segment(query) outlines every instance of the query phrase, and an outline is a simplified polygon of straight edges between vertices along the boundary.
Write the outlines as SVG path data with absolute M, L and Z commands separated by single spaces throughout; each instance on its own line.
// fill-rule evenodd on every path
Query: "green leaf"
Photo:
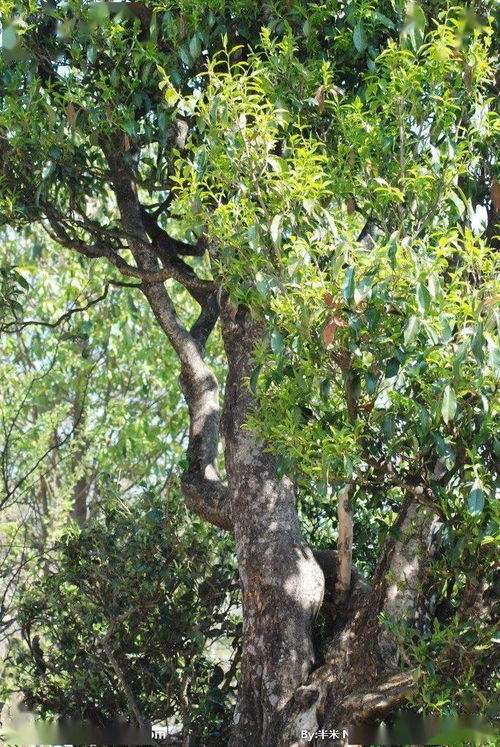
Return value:
M 396 231 L 391 234 L 389 241 L 388 250 L 388 256 L 391 264 L 391 268 L 394 270 L 396 267 L 396 257 L 398 245 L 398 241 L 399 233 Z
M 500 346 L 495 343 L 491 341 L 488 341 L 489 363 L 496 375 L 500 375 Z
M 249 387 L 252 393 L 255 394 L 256 392 L 258 379 L 260 374 L 261 368 L 259 364 L 253 371 L 250 377 L 249 382 Z
M 356 24 L 353 33 L 353 42 L 355 47 L 359 52 L 363 52 L 367 46 L 367 39 L 364 27 L 361 21 Z
M 248 227 L 247 232 L 248 239 L 250 248 L 255 251 L 259 250 L 261 246 L 261 241 L 260 230 L 259 225 L 256 223 Z
M 456 396 L 454 389 L 449 385 L 447 385 L 444 391 L 442 400 L 441 411 L 444 422 L 447 424 L 452 421 L 455 415 L 457 407 L 457 403 Z
M 409 320 L 404 332 L 404 342 L 406 346 L 412 343 L 416 337 L 419 331 L 420 325 L 420 321 L 416 316 L 412 316 Z
M 207 152 L 205 146 L 200 146 L 196 151 L 193 162 L 196 173 L 199 179 L 202 179 L 205 173 L 207 164 Z
M 94 63 L 97 58 L 97 50 L 95 46 L 90 44 L 87 48 L 87 59 L 89 63 Z
M 197 59 L 201 51 L 201 44 L 199 39 L 198 34 L 194 34 L 190 41 L 189 46 L 189 51 L 193 61 Z
M 265 298 L 269 296 L 271 289 L 275 287 L 275 282 L 273 278 L 262 274 L 263 273 L 257 273 L 255 281 L 255 285 L 259 293 Z
M 470 512 L 474 515 L 479 515 L 483 510 L 485 505 L 485 501 L 486 495 L 483 489 L 476 484 L 472 488 L 469 494 L 467 503 Z
M 365 384 L 367 392 L 370 395 L 375 393 L 377 387 L 378 379 L 372 372 L 366 372 L 365 375 Z M 398 363 L 398 369 L 399 367 L 399 360 Z
M 396 357 L 392 357 L 387 361 L 385 371 L 385 378 L 392 378 L 397 375 L 400 367 L 400 361 Z
M 281 247 L 282 235 L 283 215 L 278 214 L 273 217 L 270 227 L 270 233 L 271 239 L 275 248 L 278 253 Z
M 426 286 L 421 283 L 419 283 L 417 287 L 417 301 L 419 309 L 422 314 L 426 314 L 429 310 L 431 305 L 431 296 Z
M 385 26 L 389 29 L 393 29 L 394 25 L 393 21 L 383 14 L 377 11 L 376 10 L 373 14 L 376 19 Z
M 20 273 L 16 272 L 14 274 L 16 280 L 18 284 L 26 290 L 30 290 L 30 286 L 29 284 L 26 280 Z
M 422 8 L 418 3 L 413 3 L 413 20 L 417 28 L 422 31 L 427 24 L 427 20 L 424 12 Z
M 4 27 L 2 37 L 2 48 L 9 50 L 13 50 L 16 46 L 18 41 L 17 37 L 16 30 L 13 26 Z
M 167 106 L 172 107 L 176 105 L 180 98 L 179 94 L 177 92 L 174 87 L 170 85 L 165 88 L 164 95 Z
M 449 195 L 450 200 L 452 201 L 456 208 L 458 212 L 458 215 L 461 216 L 464 214 L 466 207 L 464 203 L 456 193 L 452 191 Z
M 428 276 L 427 282 L 427 286 L 431 296 L 434 300 L 438 297 L 440 290 L 440 284 L 438 276 L 434 274 Z
M 320 384 L 320 393 L 321 399 L 325 402 L 327 402 L 329 398 L 331 387 L 331 380 L 329 379 L 324 379 Z
M 179 56 L 184 64 L 188 67 L 192 66 L 191 65 L 191 58 L 190 54 L 186 45 L 185 44 L 180 47 L 179 46 L 178 52 Z
M 351 266 L 346 269 L 342 286 L 342 290 L 344 299 L 348 304 L 352 299 L 354 294 L 355 286 L 355 268 Z
M 471 342 L 471 349 L 474 356 L 478 363 L 482 364 L 484 360 L 484 351 L 485 339 L 483 333 L 483 323 L 479 322 L 476 326 L 474 335 Z
M 271 333 L 270 340 L 270 346 L 272 351 L 277 354 L 280 353 L 283 348 L 283 344 L 284 340 L 283 336 L 279 330 L 274 329 Z

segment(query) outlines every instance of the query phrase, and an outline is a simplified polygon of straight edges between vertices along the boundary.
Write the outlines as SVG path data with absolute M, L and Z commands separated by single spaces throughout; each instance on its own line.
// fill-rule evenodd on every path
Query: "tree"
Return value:
M 6 0 L 2 74 L 0 212 L 5 225 L 42 224 L 56 244 L 89 260 L 113 282 L 137 284 L 180 362 L 180 385 L 189 409 L 189 442 L 181 485 L 187 507 L 217 527 L 234 533 L 243 597 L 242 669 L 231 744 L 300 745 L 302 732 L 383 716 L 418 690 L 427 708 L 440 708 L 428 683 L 419 690 L 414 679 L 423 657 L 415 627 L 427 639 L 445 626 L 459 640 L 466 627 L 463 650 L 446 636 L 434 641 L 447 667 L 479 672 L 481 651 L 490 651 L 495 505 L 490 499 L 495 467 L 494 406 L 499 381 L 494 250 L 498 245 L 499 175 L 495 152 L 500 126 L 495 100 L 493 4 L 481 3 L 475 12 L 441 3 L 336 3 L 170 2 L 166 3 L 17 5 Z M 204 355 L 217 324 L 222 334 L 227 372 L 222 409 L 217 376 Z M 337 530 L 337 553 L 311 551 L 315 521 Z M 330 645 L 315 650 L 313 627 L 325 597 L 330 614 Z M 178 283 L 200 311 L 194 324 L 171 299 Z M 470 690 L 478 703 L 490 686 L 487 673 Z M 219 477 L 219 432 L 223 434 L 226 483 Z M 444 701 L 458 707 L 452 690 Z
M 234 583 L 234 552 L 230 535 L 217 538 L 215 530 L 183 509 L 176 472 L 187 436 L 178 389 L 170 384 L 179 366 L 139 294 L 124 299 L 121 287 L 103 286 L 92 265 L 69 253 L 65 256 L 33 230 L 28 235 L 4 236 L 10 262 L 17 268 L 7 274 L 9 288 L 19 291 L 6 297 L 0 373 L 3 396 L 0 406 L 2 471 L 0 541 L 0 700 L 12 705 L 17 692 L 27 706 L 45 718 L 61 716 L 103 724 L 126 718 L 181 724 L 194 741 L 219 744 L 227 730 L 234 699 L 234 675 L 238 660 L 238 646 L 231 661 L 231 642 L 239 640 L 238 593 Z M 163 366 L 156 367 L 157 352 L 164 348 Z
M 54 562 L 53 547 L 70 516 L 83 526 L 89 516 L 96 516 L 110 492 L 119 484 L 122 498 L 153 486 L 158 493 L 168 493 L 174 467 L 181 454 L 185 428 L 179 406 L 180 394 L 166 384 L 160 371 L 154 373 L 155 347 L 163 344 L 161 332 L 132 295 L 124 307 L 120 301 L 121 290 L 95 279 L 91 265 L 82 266 L 75 255 L 62 258 L 35 232 L 29 236 L 5 237 L 4 249 L 15 269 L 5 274 L 8 288 L 30 290 L 19 302 L 19 292 L 4 298 L 5 319 L 0 370 L 3 396 L 0 405 L 1 512 L 0 537 L 1 621 L 10 620 L 10 626 L 2 632 L 2 640 L 15 625 L 10 602 L 19 580 L 45 553 L 47 566 Z M 163 425 L 168 419 L 172 445 L 166 450 Z M 129 454 L 126 473 L 117 468 L 120 458 Z M 92 311 L 98 305 L 102 325 L 95 325 Z M 68 307 L 68 312 L 57 316 L 60 307 Z
M 234 664 L 218 663 L 213 649 L 238 635 L 239 620 L 234 615 L 236 585 L 233 567 L 220 559 L 230 549 L 214 543 L 210 526 L 184 520 L 182 506 L 172 515 L 172 506 L 168 509 L 162 496 L 147 492 L 138 500 L 127 503 L 110 500 L 98 520 L 92 519 L 84 528 L 72 527 L 60 539 L 61 551 L 57 569 L 28 585 L 21 595 L 18 614 L 25 645 L 13 647 L 10 666 L 13 680 L 24 695 L 24 704 L 44 716 L 68 716 L 79 721 L 90 720 L 94 725 L 105 726 L 127 716 L 144 730 L 148 724 L 175 720 L 199 744 L 221 744 L 228 726 L 227 710 L 234 702 Z M 36 640 L 43 641 L 35 650 Z

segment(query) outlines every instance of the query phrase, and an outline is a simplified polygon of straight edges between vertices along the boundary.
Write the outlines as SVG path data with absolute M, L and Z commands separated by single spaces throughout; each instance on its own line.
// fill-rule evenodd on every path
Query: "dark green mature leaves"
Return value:
M 497 150 L 500 122 L 496 108 L 495 47 L 498 38 L 487 16 L 495 7 L 489 2 L 477 13 L 443 3 L 275 3 L 184 1 L 131 7 L 140 17 L 76 2 L 52 5 L 50 13 L 30 3 L 3 3 L 12 26 L 1 68 L 0 153 L 0 207 L 2 221 L 14 224 L 38 220 L 53 209 L 64 216 L 79 239 L 92 243 L 102 232 L 112 246 L 119 246 L 117 214 L 101 140 L 112 141 L 131 169 L 140 149 L 136 185 L 142 201 L 154 209 L 172 197 L 161 224 L 180 237 L 205 234 L 210 248 L 204 261 L 236 307 L 241 304 L 268 321 L 271 334 L 259 350 L 249 385 L 261 403 L 250 423 L 278 455 L 280 468 L 297 479 L 304 525 L 314 543 L 332 544 L 336 524 L 334 495 L 346 479 L 354 483 L 356 561 L 370 569 L 408 486 L 421 486 L 426 501 L 434 503 L 446 526 L 445 559 L 466 577 L 479 550 L 490 551 L 498 518 L 491 500 L 495 467 L 495 420 L 498 390 L 498 288 L 495 283 L 493 186 L 499 181 Z M 136 352 L 134 327 L 122 319 L 120 325 L 132 361 Z M 134 438 L 119 440 L 124 459 L 136 450 Z M 461 594 L 460 580 L 451 579 L 454 601 Z M 149 352 L 142 351 L 148 381 Z M 433 704 L 423 688 L 422 702 Z
M 236 598 L 234 571 L 226 558 L 231 549 L 223 538 L 214 546 L 211 532 L 196 522 L 192 524 L 172 494 L 170 506 L 166 506 L 161 495 L 146 494 L 125 506 L 122 500 L 109 496 L 100 516 L 83 529 L 71 529 L 61 536 L 58 561 L 37 581 L 34 573 L 19 597 L 19 622 L 29 643 L 38 634 L 48 667 L 42 672 L 25 644 L 16 646 L 14 655 L 18 685 L 22 687 L 28 702 L 47 718 L 63 712 L 75 719 L 101 724 L 130 716 L 126 695 L 101 643 L 107 635 L 114 656 L 145 718 L 154 722 L 174 717 L 203 744 L 209 732 L 222 738 L 234 700 L 233 685 L 221 676 L 217 656 L 206 656 L 207 641 L 226 653 L 225 665 L 232 655 L 227 640 L 238 636 L 238 620 L 231 615 Z M 193 700 L 188 702 L 184 691 L 187 684 Z M 224 564 L 219 562 L 225 544 Z

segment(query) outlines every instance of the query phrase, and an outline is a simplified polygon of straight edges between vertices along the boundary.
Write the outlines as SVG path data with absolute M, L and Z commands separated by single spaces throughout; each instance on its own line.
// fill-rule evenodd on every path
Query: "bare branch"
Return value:
M 42 326 L 48 328 L 54 328 L 66 321 L 74 314 L 80 313 L 86 311 L 107 297 L 110 285 L 118 287 L 140 288 L 142 286 L 137 283 L 129 283 L 111 280 L 106 283 L 103 293 L 97 297 L 91 300 L 83 306 L 70 309 L 59 317 L 55 322 L 48 322 L 33 320 L 15 321 L 2 326 L 1 332 L 19 332 L 29 326 Z
M 118 680 L 122 686 L 130 713 L 135 719 L 141 730 L 146 731 L 146 726 L 145 721 L 135 697 L 133 691 L 128 683 L 123 671 L 114 655 L 113 651 L 110 644 L 110 639 L 117 625 L 112 625 L 101 639 L 101 643 L 104 651 Z
M 78 428 L 80 421 L 79 417 L 73 424 L 70 430 L 60 439 L 55 439 L 53 443 L 49 446 L 28 471 L 17 480 L 13 486 L 9 488 L 4 476 L 5 493 L 0 499 L 0 508 L 4 507 L 10 499 L 15 493 L 37 469 L 47 456 L 65 444 L 74 434 Z M 83 401 L 86 398 L 88 390 L 90 378 L 90 373 L 86 382 L 83 394 Z M 27 394 L 23 399 L 23 403 L 25 402 L 32 385 L 29 386 Z M 1 457 L 5 458 L 6 450 L 6 446 Z M 44 373 L 45 376 L 51 369 Z
M 338 528 L 338 538 L 337 542 L 338 560 L 338 570 L 336 586 L 336 591 L 340 601 L 344 601 L 351 587 L 352 554 L 353 532 L 353 526 L 352 507 L 349 495 L 352 485 L 347 482 L 343 489 L 339 492 L 337 504 Z
M 227 487 L 220 479 L 216 468 L 219 436 L 220 411 L 217 379 L 203 359 L 205 343 L 217 319 L 218 309 L 213 284 L 197 279 L 195 284 L 185 285 L 202 307 L 200 316 L 191 333 L 180 323 L 173 304 L 163 284 L 156 282 L 143 282 L 143 291 L 154 314 L 177 354 L 181 364 L 180 384 L 188 405 L 190 420 L 188 455 L 188 468 L 182 477 L 182 488 L 187 505 L 201 516 L 221 528 L 228 529 L 232 528 Z M 147 243 L 142 211 L 137 195 L 133 174 L 118 150 L 109 147 L 109 143 L 103 143 L 103 149 L 107 158 L 123 226 L 130 235 L 129 246 L 141 271 L 158 274 L 158 259 L 153 246 Z M 168 262 L 168 271 L 172 273 L 174 264 Z M 174 258 L 175 266 L 182 261 Z
M 131 265 L 118 255 L 114 249 L 100 244 L 88 245 L 75 238 L 71 237 L 64 228 L 62 221 L 57 220 L 52 216 L 48 216 L 49 223 L 52 231 L 46 226 L 44 226 L 48 234 L 57 242 L 68 248 L 70 248 L 87 257 L 92 259 L 101 258 L 106 258 L 125 276 L 137 278 L 150 283 L 161 283 L 166 280 L 182 274 L 178 269 L 172 268 L 165 268 L 161 270 L 154 271 L 150 271 Z M 202 283 L 206 283 L 209 281 L 198 281 Z
M 416 688 L 417 671 L 392 673 L 385 678 L 381 678 L 378 682 L 370 685 L 367 689 L 356 692 L 344 699 L 341 704 L 341 710 L 349 716 L 351 723 L 363 722 L 383 715 L 393 710 L 405 700 Z
M 190 424 L 188 453 L 189 465 L 182 477 L 182 489 L 188 507 L 209 521 L 224 529 L 232 529 L 227 486 L 219 478 L 216 466 L 219 434 L 220 412 L 217 381 L 213 373 L 205 363 L 198 343 L 179 321 L 169 297 L 164 287 L 157 284 L 144 287 L 144 292 L 155 315 L 177 353 L 181 363 L 181 386 L 189 408 Z
M 392 531 L 393 536 L 388 539 L 374 575 L 373 589 L 365 625 L 372 625 L 378 629 L 378 644 L 383 661 L 397 665 L 397 653 L 396 646 L 390 631 L 376 621 L 381 612 L 388 618 L 402 622 L 410 621 L 414 613 L 421 584 L 424 569 L 428 560 L 430 541 L 438 523 L 438 517 L 430 507 L 420 505 L 410 498 L 406 500 L 401 509 Z
M 151 239 L 156 250 L 161 256 L 165 256 L 167 260 L 171 259 L 174 255 L 195 256 L 203 256 L 205 248 L 202 244 L 193 245 L 174 239 L 168 235 L 168 233 L 161 228 L 154 216 L 149 213 L 142 205 L 141 207 L 141 216 L 145 231 Z

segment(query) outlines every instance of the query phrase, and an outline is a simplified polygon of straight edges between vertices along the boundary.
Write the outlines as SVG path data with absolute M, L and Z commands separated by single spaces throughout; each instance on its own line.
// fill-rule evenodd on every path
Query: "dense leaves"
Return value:
M 180 513 L 166 509 L 163 499 L 146 495 L 126 507 L 119 499 L 110 500 L 99 518 L 82 529 L 72 529 L 60 538 L 57 567 L 48 569 L 38 584 L 32 579 L 22 591 L 18 619 L 25 645 L 16 647 L 11 655 L 17 681 L 29 708 L 35 707 L 43 716 L 62 715 L 99 724 L 114 722 L 121 716 L 133 717 L 123 684 L 128 685 L 145 720 L 183 724 L 198 744 L 210 744 L 227 721 L 225 708 L 232 705 L 233 685 L 230 665 L 231 640 L 237 634 L 237 617 L 233 617 L 235 600 L 234 573 L 228 565 L 221 542 L 213 552 L 206 552 L 211 533 L 198 524 L 189 524 Z
M 442 522 L 433 542 L 432 563 L 420 590 L 418 618 L 411 629 L 386 621 L 400 641 L 402 661 L 423 671 L 414 706 L 435 711 L 455 711 L 468 699 L 479 709 L 492 695 L 494 559 L 498 544 L 498 504 L 494 499 L 498 474 L 499 298 L 497 254 L 499 240 L 498 6 L 483 1 L 471 9 L 442 2 L 232 2 L 54 3 L 49 7 L 5 0 L 0 120 L 0 221 L 12 227 L 43 223 L 62 257 L 62 247 L 123 267 L 130 260 L 129 239 L 117 212 L 113 154 L 120 154 L 142 204 L 145 233 L 184 255 L 200 277 L 214 279 L 221 297 L 267 322 L 268 332 L 258 347 L 248 384 L 257 401 L 248 425 L 279 458 L 280 470 L 295 479 L 303 528 L 312 545 L 333 546 L 337 532 L 336 495 L 346 484 L 352 486 L 355 563 L 369 576 L 406 496 L 434 509 Z M 175 373 L 132 289 L 111 289 L 98 325 L 87 311 L 63 336 L 26 328 L 23 339 L 39 367 L 50 364 L 50 393 L 33 373 L 19 374 L 23 352 L 16 341 L 7 343 L 4 374 L 11 408 L 30 425 L 10 430 L 3 454 L 23 455 L 3 462 L 7 502 L 15 498 L 18 482 L 66 426 L 74 397 L 85 391 L 91 416 L 71 439 L 74 469 L 63 477 L 57 498 L 68 503 L 80 470 L 93 463 L 101 479 L 139 455 L 123 493 L 138 482 L 158 488 L 166 462 L 179 463 L 178 399 L 165 388 Z M 20 323 L 27 274 L 5 255 L 0 280 L 2 324 Z M 116 270 L 57 258 L 68 302 L 80 297 L 87 271 L 91 288 L 102 293 L 104 273 L 116 281 Z M 84 576 L 66 553 L 59 573 L 44 580 L 51 595 L 65 574 L 75 574 L 67 590 L 67 612 Z M 112 570 L 119 560 L 110 538 L 93 528 L 80 537 L 103 548 Z M 139 678 L 144 639 L 130 639 L 124 626 L 121 655 L 137 653 Z M 146 710 L 157 702 L 148 674 L 136 688 Z M 189 297 L 172 291 L 182 319 L 193 319 Z M 35 671 L 25 669 L 26 688 L 47 698 Z M 103 609 L 87 609 L 98 634 L 103 634 Z M 71 651 L 82 653 L 83 629 L 77 620 Z M 50 693 L 52 711 L 63 703 L 58 689 Z M 37 299 L 38 316 L 56 312 Z M 161 391 L 168 399 L 168 413 L 156 404 Z M 152 450 L 144 471 L 142 443 Z M 69 667 L 63 647 L 57 648 L 62 667 Z M 188 607 L 186 626 L 201 609 Z M 134 565 L 126 567 L 127 577 L 138 579 Z M 154 456 L 164 433 L 163 458 Z M 200 689 L 208 676 L 200 662 Z M 95 448 L 104 432 L 107 448 Z M 28 431 L 28 450 L 20 447 Z

